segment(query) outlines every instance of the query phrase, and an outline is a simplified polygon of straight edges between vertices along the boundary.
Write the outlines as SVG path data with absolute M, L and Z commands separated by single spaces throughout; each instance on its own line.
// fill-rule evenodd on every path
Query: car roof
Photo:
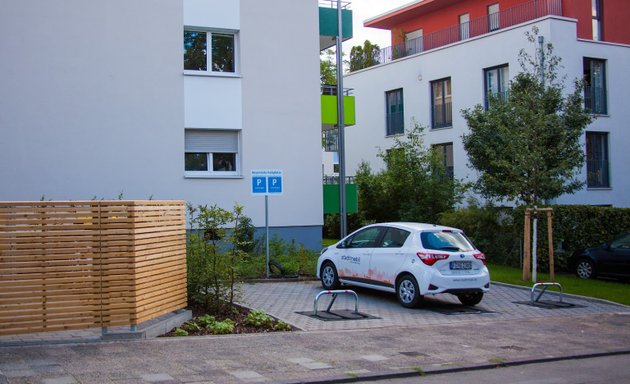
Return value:
M 376 223 L 372 225 L 376 226 L 380 225 L 383 226 L 389 226 L 415 231 L 442 230 L 446 230 L 461 231 L 460 229 L 434 224 L 425 223 L 409 222 L 387 222 L 385 223 Z

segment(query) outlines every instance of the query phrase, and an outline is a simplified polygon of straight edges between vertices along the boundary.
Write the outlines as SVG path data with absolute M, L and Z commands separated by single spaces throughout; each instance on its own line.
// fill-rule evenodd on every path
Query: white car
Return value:
M 488 292 L 490 288 L 490 278 L 484 254 L 477 249 L 460 229 L 430 224 L 397 222 L 368 225 L 354 232 L 335 244 L 323 249 L 317 263 L 317 276 L 326 290 L 338 289 L 343 284 L 365 287 L 395 293 L 400 303 L 406 307 L 415 307 L 419 305 L 423 296 L 444 293 L 455 294 L 463 305 L 476 305 L 482 300 L 484 292 Z

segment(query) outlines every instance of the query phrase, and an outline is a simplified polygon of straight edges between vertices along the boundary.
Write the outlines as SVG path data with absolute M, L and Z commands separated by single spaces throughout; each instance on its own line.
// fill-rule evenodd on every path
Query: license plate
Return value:
M 450 269 L 453 270 L 468 270 L 472 269 L 472 261 L 451 261 L 450 264 Z

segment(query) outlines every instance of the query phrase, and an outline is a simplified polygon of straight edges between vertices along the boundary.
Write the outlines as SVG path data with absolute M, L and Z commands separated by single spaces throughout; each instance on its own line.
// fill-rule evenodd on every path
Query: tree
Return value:
M 336 64 L 333 58 L 335 54 L 334 50 L 329 49 L 324 52 L 320 52 L 320 85 L 337 85 L 336 70 Z
M 474 187 L 486 198 L 500 198 L 531 206 L 567 193 L 571 193 L 581 188 L 583 184 L 577 177 L 584 162 L 583 150 L 580 144 L 580 138 L 585 128 L 591 121 L 590 115 L 584 110 L 581 81 L 575 80 L 573 92 L 565 96 L 563 80 L 558 81 L 557 71 L 561 59 L 553 54 L 553 46 L 549 43 L 536 50 L 536 57 L 532 57 L 523 50 L 518 54 L 522 71 L 510 82 L 508 98 L 491 96 L 487 110 L 480 105 L 461 111 L 471 131 L 463 136 L 463 142 L 471 166 L 481 174 Z M 525 34 L 532 44 L 537 41 L 538 30 L 534 30 Z M 545 60 L 537 60 L 542 54 Z
M 359 45 L 352 47 L 350 54 L 350 63 L 349 61 L 350 69 L 349 67 L 350 72 L 369 67 L 380 63 L 380 47 L 376 44 L 372 44 L 369 40 L 365 40 L 363 46 Z
M 423 127 L 414 122 L 413 128 L 408 131 L 404 138 L 396 138 L 393 148 L 387 151 L 379 151 L 378 156 L 384 160 L 386 168 L 375 174 L 366 162 L 361 163 L 355 177 L 359 192 L 359 210 L 367 220 L 384 221 L 404 221 L 437 222 L 439 213 L 452 209 L 455 204 L 460 201 L 466 186 L 449 175 L 443 160 L 439 154 L 424 145 L 423 136 Z

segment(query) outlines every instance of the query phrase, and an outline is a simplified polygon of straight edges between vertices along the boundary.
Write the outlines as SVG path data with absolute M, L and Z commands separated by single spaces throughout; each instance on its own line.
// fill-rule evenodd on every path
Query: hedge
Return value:
M 520 267 L 523 241 L 524 207 L 510 208 L 482 207 L 471 206 L 443 213 L 440 217 L 440 224 L 461 228 L 486 255 L 490 262 Z M 555 262 L 557 271 L 566 269 L 567 259 L 576 249 L 595 246 L 610 240 L 619 234 L 630 230 L 630 208 L 620 208 L 574 205 L 553 205 L 548 207 L 553 209 L 553 235 Z M 538 217 L 538 264 L 542 272 L 548 269 L 547 221 L 545 212 L 541 212 Z

